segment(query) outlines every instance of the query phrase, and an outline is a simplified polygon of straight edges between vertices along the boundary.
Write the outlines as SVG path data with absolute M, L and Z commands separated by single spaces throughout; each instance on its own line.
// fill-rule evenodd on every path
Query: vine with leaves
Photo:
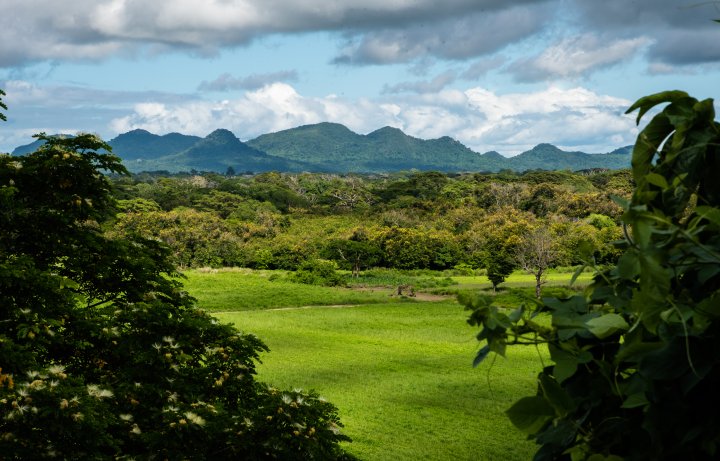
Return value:
M 479 340 L 486 343 L 475 359 L 476 366 L 492 351 L 503 356 L 508 345 L 547 345 L 552 362 L 539 373 L 537 395 L 522 398 L 506 411 L 511 421 L 539 445 L 534 460 L 626 460 L 717 459 L 720 455 L 720 417 L 712 402 L 720 386 L 720 199 L 720 124 L 715 119 L 713 99 L 698 100 L 681 91 L 670 91 L 644 97 L 631 106 L 627 113 L 638 111 L 637 123 L 650 111 L 665 104 L 640 133 L 633 149 L 632 174 L 637 185 L 630 201 L 623 203 L 626 239 L 618 244 L 625 250 L 615 267 L 597 272 L 591 285 L 582 294 L 565 299 L 546 299 L 529 302 L 509 314 L 494 305 L 489 297 L 464 297 L 461 301 L 472 311 L 469 322 L 480 327 Z

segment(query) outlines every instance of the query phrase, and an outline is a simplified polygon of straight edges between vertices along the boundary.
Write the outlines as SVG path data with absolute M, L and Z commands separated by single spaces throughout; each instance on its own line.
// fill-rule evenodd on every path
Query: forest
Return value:
M 135 233 L 164 242 L 172 249 L 174 260 L 181 267 L 239 267 L 293 270 L 315 260 L 333 261 L 337 268 L 357 272 L 374 267 L 413 269 L 483 271 L 498 282 L 523 265 L 522 253 L 532 252 L 534 242 L 547 241 L 552 248 L 544 267 L 573 266 L 590 259 L 601 265 L 614 263 L 619 254 L 612 244 L 623 236 L 619 222 L 622 209 L 613 199 L 628 199 L 634 183 L 628 170 L 602 170 L 579 173 L 534 171 L 518 174 L 512 173 L 448 175 L 437 172 L 412 172 L 390 175 L 279 174 L 271 173 L 244 176 L 209 174 L 162 175 L 144 174 L 113 178 L 121 212 L 111 226 L 111 234 L 119 237 Z

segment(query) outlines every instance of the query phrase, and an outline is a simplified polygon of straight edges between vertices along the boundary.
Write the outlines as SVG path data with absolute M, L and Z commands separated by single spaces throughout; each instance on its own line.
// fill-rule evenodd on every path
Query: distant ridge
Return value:
M 145 130 L 137 129 L 117 136 L 109 142 L 113 149 L 113 153 L 126 160 L 135 160 L 141 158 L 152 159 L 174 154 L 187 149 L 203 139 L 197 136 L 184 135 L 179 133 L 172 133 L 161 136 L 153 134 Z
M 172 172 L 196 170 L 224 173 L 230 167 L 238 172 L 253 171 L 364 173 L 377 173 L 407 170 L 433 170 L 445 172 L 496 172 L 504 169 L 518 171 L 541 169 L 554 170 L 621 169 L 630 167 L 632 146 L 622 147 L 606 154 L 593 154 L 565 151 L 551 144 L 543 143 L 514 157 L 506 158 L 494 150 L 483 154 L 477 153 L 451 137 L 426 140 L 413 137 L 396 128 L 385 126 L 366 135 L 357 134 L 341 124 L 324 122 L 261 135 L 244 143 L 227 129 L 217 129 L 204 138 L 174 133 L 159 136 L 139 128 L 120 135 L 109 141 L 114 153 L 123 159 L 130 171 L 166 170 Z M 15 148 L 12 155 L 22 155 L 40 147 L 40 141 Z

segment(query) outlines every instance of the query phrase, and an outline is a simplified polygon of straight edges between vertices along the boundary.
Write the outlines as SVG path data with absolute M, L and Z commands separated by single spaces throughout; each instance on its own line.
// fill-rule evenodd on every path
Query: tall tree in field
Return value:
M 549 230 L 546 227 L 542 226 L 533 229 L 524 235 L 521 242 L 515 249 L 515 257 L 518 264 L 522 269 L 534 276 L 535 280 L 535 294 L 538 299 L 541 297 L 542 286 L 545 282 L 548 270 L 556 260 L 557 256 L 557 252 L 555 248 L 555 240 Z
M 110 239 L 102 233 L 101 223 L 115 212 L 109 182 L 101 172 L 126 173 L 118 158 L 108 153 L 111 147 L 90 134 L 64 139 L 40 135 L 45 144 L 35 153 L 21 157 L 0 156 L 0 393 L 0 456 L 4 459 L 303 459 L 347 459 L 337 442 L 348 439 L 341 434 L 335 407 L 312 394 L 271 388 L 255 380 L 255 364 L 265 345 L 255 336 L 243 334 L 200 311 L 176 279 L 168 250 L 157 242 L 137 237 Z

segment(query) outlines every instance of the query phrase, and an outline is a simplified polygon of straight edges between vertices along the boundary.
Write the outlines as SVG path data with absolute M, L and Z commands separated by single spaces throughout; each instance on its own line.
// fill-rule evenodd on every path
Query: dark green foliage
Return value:
M 445 232 L 429 232 L 393 227 L 376 236 L 375 240 L 383 253 L 381 264 L 386 267 L 390 267 L 402 269 L 430 269 L 441 270 L 451 268 L 460 262 L 461 252 L 459 244 L 453 240 L 450 234 Z
M 498 285 L 504 282 L 507 277 L 513 272 L 517 265 L 515 258 L 504 250 L 498 248 L 498 251 L 491 252 L 486 257 L 484 261 L 484 266 L 486 270 L 488 278 L 492 284 L 494 292 L 497 289 Z
M 337 286 L 346 284 L 343 276 L 337 272 L 337 265 L 332 261 L 313 259 L 304 262 L 298 267 L 297 271 L 290 275 L 289 280 L 297 283 L 301 283 L 313 285 L 328 286 Z
M 280 391 L 255 381 L 255 365 L 265 346 L 256 336 L 242 334 L 195 308 L 193 300 L 181 288 L 167 248 L 155 241 L 132 236 L 115 240 L 102 233 L 101 223 L 115 213 L 108 180 L 99 171 L 121 173 L 125 171 L 106 143 L 89 134 L 67 139 L 39 136 L 45 143 L 37 152 L 23 157 L 0 156 L 0 409 L 0 452 L 3 459 L 325 459 L 348 459 L 337 443 L 348 439 L 340 433 L 336 408 L 311 393 Z
M 340 239 L 330 240 L 322 251 L 327 258 L 336 261 L 341 268 L 351 270 L 353 277 L 358 277 L 361 269 L 375 267 L 382 260 L 382 252 L 380 247 L 375 241 L 371 241 L 367 235 L 363 230 L 356 230 L 348 240 Z
M 513 422 L 541 445 L 534 459 L 611 460 L 711 460 L 720 457 L 720 422 L 713 402 L 720 384 L 720 250 L 720 183 L 716 180 L 720 165 L 720 123 L 716 122 L 712 100 L 699 101 L 678 90 L 642 98 L 628 112 L 639 110 L 638 119 L 659 104 L 667 104 L 640 133 L 633 151 L 632 172 L 636 187 L 622 218 L 629 232 L 624 245 L 625 250 L 617 265 L 598 274 L 585 294 L 562 299 L 545 298 L 542 302 L 528 302 L 510 315 L 486 301 L 463 300 L 473 312 L 469 323 L 482 327 L 478 339 L 487 343 L 476 360 L 481 361 L 489 350 L 502 353 L 507 345 L 547 343 L 552 361 L 539 375 L 537 395 L 519 400 L 507 413 Z M 535 316 L 541 312 L 551 315 L 550 326 L 538 324 Z

